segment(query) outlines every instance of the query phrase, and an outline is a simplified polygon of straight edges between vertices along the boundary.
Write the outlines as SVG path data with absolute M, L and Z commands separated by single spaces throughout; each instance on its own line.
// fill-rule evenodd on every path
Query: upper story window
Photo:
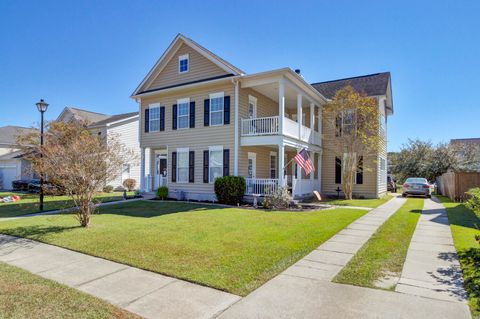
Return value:
M 210 94 L 210 125 L 212 126 L 219 125 L 223 125 L 224 123 L 224 92 L 220 92 L 218 93 L 214 93 Z
M 179 56 L 179 73 L 185 73 L 189 71 L 189 56 L 190 55 L 187 54 Z
M 156 132 L 160 130 L 160 104 L 156 103 L 158 104 L 151 104 L 149 107 L 149 132 Z
M 355 121 L 355 110 L 351 109 L 353 110 L 346 110 L 337 114 L 336 121 L 336 135 L 337 137 L 342 136 L 345 134 L 350 134 L 354 131 Z
M 186 99 L 181 99 L 177 100 L 178 109 L 177 122 L 177 127 L 178 129 L 182 129 L 189 128 L 189 117 L 190 109 L 189 104 L 190 106 L 190 99 L 188 98 L 184 98 Z

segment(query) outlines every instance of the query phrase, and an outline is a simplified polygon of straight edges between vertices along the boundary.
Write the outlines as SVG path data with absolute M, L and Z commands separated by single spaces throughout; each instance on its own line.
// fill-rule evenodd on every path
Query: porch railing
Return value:
M 278 124 L 279 120 L 278 116 L 272 116 L 270 117 L 255 118 L 243 119 L 242 121 L 241 128 L 242 136 L 250 136 L 267 135 L 271 135 L 278 134 L 278 130 L 279 126 Z
M 246 178 L 246 195 L 270 195 L 274 193 L 278 188 L 279 183 L 278 179 L 266 178 Z

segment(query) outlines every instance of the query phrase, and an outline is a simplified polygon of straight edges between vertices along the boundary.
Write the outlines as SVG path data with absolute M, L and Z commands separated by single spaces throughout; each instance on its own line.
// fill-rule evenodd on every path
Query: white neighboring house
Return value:
M 19 135 L 28 134 L 35 131 L 35 129 L 16 126 L 5 126 L 0 128 L 0 190 L 8 190 L 12 189 L 12 181 L 22 179 L 30 179 L 34 177 L 32 172 L 30 170 L 30 162 L 22 159 L 20 150 L 18 149 L 17 138 Z
M 117 137 L 126 145 L 124 146 L 133 151 L 136 158 L 129 162 L 122 165 L 121 171 L 117 178 L 107 182 L 107 185 L 112 185 L 115 189 L 122 187 L 124 181 L 131 178 L 136 180 L 136 188 L 140 188 L 140 146 L 138 137 L 139 135 L 139 116 L 138 112 L 133 112 L 110 116 L 103 120 L 90 124 L 87 128 L 94 134 L 98 134 L 107 139 L 113 136 Z
M 65 107 L 56 120 L 65 122 L 74 121 L 82 121 L 88 123 L 88 129 L 94 134 L 98 134 L 107 139 L 111 136 L 117 136 L 124 143 L 125 147 L 131 149 L 135 153 L 136 157 L 140 158 L 139 133 L 139 117 L 138 112 L 134 112 L 114 115 L 108 115 L 90 111 L 74 107 Z M 109 181 L 106 183 L 117 189 L 123 186 L 123 181 L 129 178 L 135 179 L 137 183 L 136 189 L 140 187 L 140 166 L 139 158 L 129 163 L 124 163 L 118 176 L 115 180 Z

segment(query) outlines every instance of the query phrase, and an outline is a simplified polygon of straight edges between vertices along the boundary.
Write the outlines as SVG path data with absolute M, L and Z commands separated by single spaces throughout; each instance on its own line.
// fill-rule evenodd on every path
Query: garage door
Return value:
M 12 183 L 16 178 L 17 167 L 0 167 L 0 189 L 12 189 Z

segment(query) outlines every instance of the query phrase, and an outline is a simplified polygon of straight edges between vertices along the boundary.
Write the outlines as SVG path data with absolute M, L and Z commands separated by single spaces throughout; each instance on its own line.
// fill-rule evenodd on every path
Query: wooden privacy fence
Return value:
M 462 201 L 466 199 L 466 192 L 470 189 L 476 187 L 480 187 L 480 172 L 448 172 L 437 178 L 437 185 L 439 193 L 448 197 L 452 200 L 457 201 Z

